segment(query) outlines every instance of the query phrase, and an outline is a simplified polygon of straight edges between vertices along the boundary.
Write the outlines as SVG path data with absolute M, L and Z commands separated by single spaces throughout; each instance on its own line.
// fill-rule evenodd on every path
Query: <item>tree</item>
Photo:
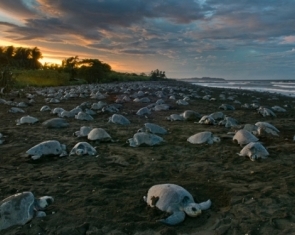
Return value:
M 84 59 L 78 62 L 79 67 L 78 70 L 78 75 L 79 77 L 84 79 L 89 82 L 89 83 L 102 81 L 106 75 L 107 74 L 111 72 L 111 66 L 105 63 L 104 63 L 97 59 Z
M 73 80 L 77 74 L 77 70 L 79 59 L 79 57 L 77 56 L 73 56 L 75 57 L 70 57 L 66 59 L 65 58 L 62 62 L 62 66 L 65 72 L 68 72 L 70 75 L 70 80 Z
M 161 71 L 158 69 L 151 71 L 150 75 L 151 79 L 151 80 L 155 80 L 162 79 L 166 78 L 165 71 Z

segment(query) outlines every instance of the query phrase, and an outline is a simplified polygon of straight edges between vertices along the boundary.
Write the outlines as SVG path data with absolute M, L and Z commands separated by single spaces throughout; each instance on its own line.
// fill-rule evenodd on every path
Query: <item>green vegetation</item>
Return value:
M 71 84 L 69 82 L 69 78 L 68 74 L 64 72 L 60 72 L 52 70 L 13 70 L 13 72 L 16 76 L 16 80 L 17 84 L 19 87 L 32 86 L 39 86 L 43 87 L 48 86 L 59 86 Z
M 62 65 L 44 63 L 46 64 L 42 65 L 38 60 L 42 57 L 42 53 L 37 47 L 31 48 L 16 47 L 12 46 L 4 47 L 0 47 L 0 92 L 2 93 L 9 92 L 13 87 L 40 86 L 38 87 L 53 86 L 74 85 L 88 83 L 101 83 L 112 82 L 135 81 L 139 81 L 158 80 L 166 78 L 165 71 L 161 71 L 157 69 L 152 71 L 149 75 L 142 73 L 138 74 L 134 73 L 124 73 L 113 71 L 110 65 L 97 59 L 81 59 L 77 56 L 67 58 L 62 61 Z

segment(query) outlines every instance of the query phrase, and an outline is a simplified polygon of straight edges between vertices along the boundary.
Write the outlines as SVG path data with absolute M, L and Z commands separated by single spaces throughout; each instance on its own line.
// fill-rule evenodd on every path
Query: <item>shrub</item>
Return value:
M 9 68 L 4 68 L 0 70 L 0 93 L 7 93 L 11 91 L 15 85 L 16 82 L 15 77 L 15 76 Z

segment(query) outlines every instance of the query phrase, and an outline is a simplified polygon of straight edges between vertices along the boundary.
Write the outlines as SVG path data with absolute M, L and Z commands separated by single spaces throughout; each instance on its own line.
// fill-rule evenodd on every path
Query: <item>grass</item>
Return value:
M 76 79 L 70 81 L 70 75 L 65 72 L 54 70 L 44 69 L 46 70 L 12 70 L 13 75 L 15 78 L 16 84 L 15 82 L 14 87 L 18 88 L 22 88 L 30 86 L 39 87 L 60 86 L 75 85 L 88 84 L 87 79 L 80 78 Z M 150 76 L 138 75 L 134 73 L 121 73 L 113 71 L 108 73 L 101 79 L 96 82 L 102 83 L 115 82 L 138 81 L 150 81 Z
M 34 86 L 38 87 L 57 86 L 69 85 L 70 84 L 69 80 L 69 76 L 68 74 L 64 72 L 60 72 L 53 70 L 15 70 L 11 71 L 15 74 L 16 84 L 15 86 L 18 87 Z

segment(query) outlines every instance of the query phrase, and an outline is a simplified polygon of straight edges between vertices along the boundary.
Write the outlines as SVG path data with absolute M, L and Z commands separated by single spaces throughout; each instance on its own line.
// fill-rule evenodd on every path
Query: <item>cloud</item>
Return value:
M 20 17 L 32 17 L 36 16 L 36 12 L 34 8 L 34 4 L 27 4 L 31 2 L 32 1 L 14 0 L 12 1 L 0 1 L 0 8 L 2 11 L 11 13 L 13 15 Z
M 70 0 L 60 0 L 56 1 L 46 0 L 14 0 L 12 1 L 0 1 L 0 24 L 3 28 L 1 33 L 0 40 L 9 40 L 20 43 L 30 43 L 44 47 L 54 46 L 74 54 L 93 55 L 111 59 L 122 54 L 137 62 L 136 58 L 149 58 L 154 55 L 173 64 L 174 67 L 184 65 L 188 69 L 190 65 L 194 69 L 197 61 L 205 72 L 206 60 L 220 68 L 227 68 L 231 71 L 240 69 L 238 64 L 247 61 L 250 57 L 258 60 L 267 58 L 271 61 L 295 46 L 295 35 L 294 0 L 275 1 L 263 0 L 223 0 L 171 0 L 167 1 L 159 0 L 148 1 L 144 0 Z M 14 20 L 4 22 L 4 17 L 1 18 L 1 11 L 11 15 Z M 262 52 L 257 55 L 248 53 L 252 50 Z M 232 57 L 236 59 L 234 66 Z M 289 57 L 288 64 L 293 57 Z

